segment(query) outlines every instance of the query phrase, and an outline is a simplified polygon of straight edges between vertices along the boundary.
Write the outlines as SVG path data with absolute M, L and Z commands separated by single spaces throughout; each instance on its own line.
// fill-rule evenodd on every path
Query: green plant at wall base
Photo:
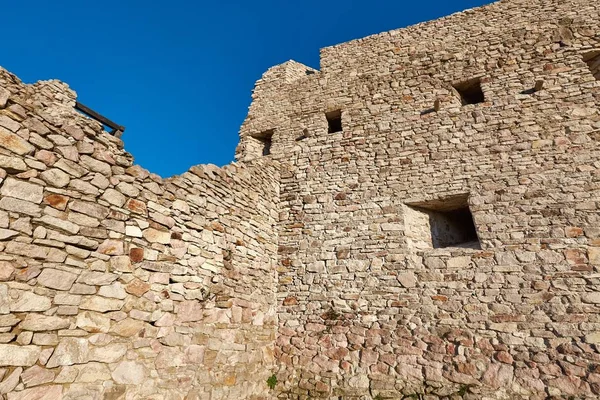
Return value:
M 267 382 L 267 384 L 270 389 L 274 389 L 278 381 L 277 382 L 277 378 L 275 374 L 274 374 L 268 378 L 266 382 Z
M 464 396 L 470 389 L 470 387 L 473 385 L 462 385 L 458 391 L 455 393 L 460 396 Z

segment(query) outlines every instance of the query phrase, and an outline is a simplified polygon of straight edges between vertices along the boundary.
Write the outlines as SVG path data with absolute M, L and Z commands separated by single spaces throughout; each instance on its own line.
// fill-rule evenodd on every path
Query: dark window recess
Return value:
M 332 133 L 341 132 L 342 130 L 342 124 L 341 111 L 337 110 L 327 113 L 326 112 L 326 116 L 328 124 L 328 133 Z
M 453 86 L 459 94 L 461 99 L 462 105 L 475 104 L 481 103 L 485 101 L 484 94 L 481 87 L 481 82 L 480 78 L 476 78 L 466 81 L 453 85 Z
M 474 248 L 479 249 L 480 245 L 475 225 L 468 204 L 468 195 L 460 195 L 449 198 L 426 202 L 411 204 L 408 206 L 416 213 L 423 216 L 412 219 L 418 221 L 417 226 L 410 227 L 421 233 L 421 239 L 428 243 L 433 248 L 457 247 Z
M 583 55 L 583 59 L 588 66 L 592 74 L 596 80 L 600 80 L 600 50 L 596 50 Z
M 249 144 L 249 151 L 256 156 L 266 156 L 271 154 L 272 137 L 274 133 L 274 130 L 268 130 L 255 135 L 251 136 Z

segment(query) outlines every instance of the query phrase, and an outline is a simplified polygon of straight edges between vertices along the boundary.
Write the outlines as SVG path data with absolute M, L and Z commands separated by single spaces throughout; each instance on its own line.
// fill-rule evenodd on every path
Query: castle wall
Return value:
M 453 395 L 486 398 L 600 397 L 600 86 L 598 68 L 600 6 L 588 1 L 505 0 L 483 8 L 322 49 L 320 72 L 293 61 L 269 69 L 257 83 L 235 156 L 242 162 L 222 168 L 199 166 L 178 177 L 162 179 L 135 165 L 120 140 L 104 132 L 101 126 L 74 111 L 75 93 L 56 80 L 27 85 L 0 68 L 0 397 L 11 399 L 193 399 L 400 398 L 425 393 L 434 398 Z M 279 379 L 272 392 L 265 383 L 274 371 Z
M 245 399 L 264 398 L 268 390 L 266 380 L 273 373 L 275 328 L 275 267 L 277 244 L 278 171 L 267 159 L 244 165 L 194 167 L 182 175 L 164 180 L 135 165 L 120 140 L 102 131 L 102 126 L 74 111 L 75 93 L 56 80 L 27 85 L 0 68 L 0 399 Z
M 257 83 L 248 117 L 242 128 L 238 159 L 256 158 L 246 148 L 251 136 L 274 129 L 270 157 L 282 161 L 277 300 L 279 324 L 276 346 L 280 398 L 394 398 L 426 392 L 440 396 L 470 392 L 477 398 L 545 398 L 549 396 L 597 397 L 600 393 L 600 280 L 600 148 L 600 84 L 585 57 L 600 47 L 600 6 L 588 1 L 504 1 L 428 23 L 322 49 L 320 72 L 306 74 L 307 68 L 293 61 L 273 68 Z M 455 207 L 468 207 L 476 229 L 476 243 L 434 248 L 432 222 L 452 227 L 444 212 Z M 478 78 L 485 98 L 483 103 L 463 105 L 457 89 Z M 329 134 L 326 113 L 341 110 L 343 131 Z

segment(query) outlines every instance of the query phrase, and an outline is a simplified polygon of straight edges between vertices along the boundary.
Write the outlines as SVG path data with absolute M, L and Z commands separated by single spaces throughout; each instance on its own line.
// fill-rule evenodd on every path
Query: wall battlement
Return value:
M 600 386 L 600 7 L 589 1 L 505 0 L 481 8 L 322 49 L 320 71 L 292 61 L 270 68 L 257 83 L 247 118 L 241 128 L 235 163 L 225 167 L 197 166 L 182 175 L 164 180 L 136 165 L 120 139 L 103 132 L 101 125 L 75 111 L 76 94 L 63 83 L 54 80 L 27 85 L 0 68 L 0 399 L 349 399 L 454 398 L 497 399 L 598 398 Z M 266 382 L 274 373 L 278 381 L 271 390 Z

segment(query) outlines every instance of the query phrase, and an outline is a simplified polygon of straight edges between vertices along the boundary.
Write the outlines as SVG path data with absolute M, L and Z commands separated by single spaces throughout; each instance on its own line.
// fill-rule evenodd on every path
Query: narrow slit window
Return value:
M 432 201 L 408 204 L 404 208 L 407 243 L 410 247 L 421 249 L 434 248 L 459 247 L 480 249 L 480 244 L 476 229 L 468 203 L 468 194 Z
M 588 66 L 592 74 L 596 80 L 600 80 L 600 50 L 597 50 L 584 54 L 583 59 Z
M 341 112 L 340 110 L 336 110 L 328 113 L 326 113 L 326 117 L 328 124 L 328 133 L 332 133 L 341 132 L 342 130 L 342 123 Z
M 272 138 L 275 131 L 272 129 L 250 136 L 248 143 L 248 153 L 256 157 L 263 156 L 271 155 Z
M 474 104 L 483 103 L 485 100 L 484 94 L 481 87 L 481 78 L 475 78 L 453 85 L 453 86 L 460 96 L 462 105 Z

